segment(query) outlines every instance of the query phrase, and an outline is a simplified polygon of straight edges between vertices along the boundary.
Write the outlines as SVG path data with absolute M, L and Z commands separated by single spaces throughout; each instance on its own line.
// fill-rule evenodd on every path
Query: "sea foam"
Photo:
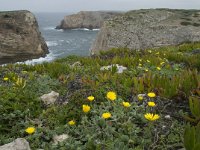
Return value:
M 48 47 L 57 46 L 58 44 L 58 42 L 56 41 L 46 41 L 46 43 Z

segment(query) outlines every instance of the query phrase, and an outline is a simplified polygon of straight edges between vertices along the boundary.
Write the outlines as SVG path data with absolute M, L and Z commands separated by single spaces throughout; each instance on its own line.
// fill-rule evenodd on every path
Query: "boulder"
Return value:
M 172 45 L 178 45 L 187 42 L 196 42 L 200 41 L 200 10 L 184 10 L 162 9 L 145 9 L 143 10 L 138 10 L 130 11 L 121 15 L 119 15 L 111 19 L 105 21 L 96 38 L 94 42 L 91 47 L 91 54 L 98 54 L 101 50 L 105 51 L 111 48 L 117 48 L 126 47 L 132 49 L 141 50 L 151 48 L 155 48 L 167 46 Z
M 111 18 L 119 14 L 120 14 L 120 12 L 116 12 L 102 11 L 80 11 L 79 13 L 70 15 L 69 16 L 65 16 L 63 20 L 61 21 L 60 25 L 57 26 L 56 29 L 71 29 L 82 28 L 93 29 L 97 29 L 101 27 L 103 23 L 103 21 Z
M 35 17 L 34 16 L 31 12 L 24 10 L 20 11 L 18 11 L 0 12 L 0 64 L 7 63 L 11 63 L 19 61 L 24 61 L 30 59 L 36 58 L 43 57 L 48 53 L 48 48 L 45 42 L 43 37 L 42 37 L 38 27 L 38 24 Z
M 59 95 L 60 94 L 54 91 L 49 92 L 51 93 L 45 94 L 40 97 L 43 102 L 45 105 L 46 106 L 55 104 L 55 103 L 58 99 Z
M 55 135 L 53 138 L 54 145 L 56 145 L 60 142 L 62 142 L 70 137 L 66 134 L 62 134 L 60 135 Z
M 17 139 L 10 143 L 6 144 L 2 146 L 0 146 L 0 150 L 30 150 L 29 144 L 25 139 L 21 138 L 17 138 Z

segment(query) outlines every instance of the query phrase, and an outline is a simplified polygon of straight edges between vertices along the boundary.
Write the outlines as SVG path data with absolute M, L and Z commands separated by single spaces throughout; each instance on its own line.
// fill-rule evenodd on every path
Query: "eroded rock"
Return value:
M 111 19 L 105 21 L 103 25 L 98 34 L 96 39 L 92 45 L 91 50 L 91 54 L 98 54 L 102 50 L 106 51 L 112 48 L 117 48 L 126 47 L 130 49 L 143 50 L 143 49 L 154 48 L 172 45 L 177 45 L 186 42 L 196 42 L 200 41 L 200 10 L 184 10 L 162 9 L 147 9 L 145 10 L 138 10 L 130 11 L 122 15 L 119 15 Z
M 19 61 L 24 61 L 30 59 L 36 58 L 43 57 L 48 53 L 48 48 L 39 30 L 38 24 L 35 17 L 31 12 L 23 10 L 24 11 L 18 11 L 0 12 L 0 64 L 7 63 L 11 63 Z
M 80 11 L 79 13 L 70 15 L 69 16 L 65 16 L 63 20 L 61 21 L 60 25 L 57 26 L 56 29 L 71 29 L 82 28 L 93 29 L 97 29 L 101 27 L 103 23 L 103 21 L 111 18 L 121 13 L 117 12 L 101 11 Z

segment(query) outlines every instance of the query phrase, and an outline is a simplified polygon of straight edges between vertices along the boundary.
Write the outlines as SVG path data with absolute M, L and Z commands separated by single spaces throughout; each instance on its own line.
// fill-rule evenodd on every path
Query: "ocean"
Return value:
M 89 50 L 92 43 L 94 41 L 99 29 L 92 30 L 84 29 L 63 30 L 59 30 L 55 29 L 56 26 L 60 24 L 60 22 L 64 17 L 65 16 L 71 14 L 69 13 L 34 13 L 37 19 L 39 26 L 40 31 L 46 42 L 50 52 L 46 57 L 25 61 L 26 64 L 33 64 L 45 62 L 49 62 L 55 60 L 55 59 L 65 57 L 70 55 L 87 56 L 89 55 Z

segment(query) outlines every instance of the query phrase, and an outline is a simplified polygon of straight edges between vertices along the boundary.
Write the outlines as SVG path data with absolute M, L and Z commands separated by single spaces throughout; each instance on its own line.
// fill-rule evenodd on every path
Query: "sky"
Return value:
M 0 11 L 21 10 L 29 10 L 33 12 L 76 12 L 84 10 L 115 10 L 124 11 L 137 9 L 154 8 L 166 8 L 187 9 L 200 9 L 200 0 L 0 0 Z

